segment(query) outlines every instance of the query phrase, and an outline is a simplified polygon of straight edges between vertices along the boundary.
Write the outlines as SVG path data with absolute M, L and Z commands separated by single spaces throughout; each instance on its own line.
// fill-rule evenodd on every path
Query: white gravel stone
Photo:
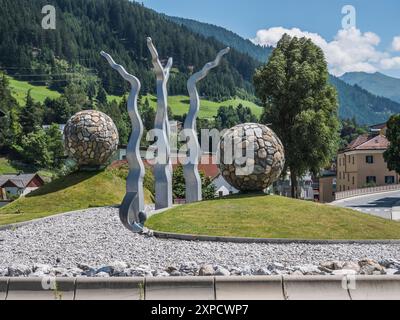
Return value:
M 322 263 L 328 261 L 358 262 L 364 260 L 381 261 L 391 268 L 400 270 L 400 244 L 348 244 L 326 245 L 298 244 L 249 244 L 185 241 L 160 239 L 133 234 L 124 228 L 118 219 L 118 208 L 96 208 L 68 215 L 64 215 L 27 225 L 14 230 L 0 231 L 0 275 L 21 276 L 50 273 L 65 276 L 95 276 L 103 272 L 111 276 L 139 276 L 198 275 L 201 265 L 222 266 L 232 275 L 242 275 L 257 274 L 261 270 L 267 270 L 272 274 L 300 273 L 325 274 L 317 267 Z M 33 268 L 42 265 L 39 271 Z M 380 270 L 375 265 L 373 271 Z M 111 267 L 106 270 L 100 268 Z

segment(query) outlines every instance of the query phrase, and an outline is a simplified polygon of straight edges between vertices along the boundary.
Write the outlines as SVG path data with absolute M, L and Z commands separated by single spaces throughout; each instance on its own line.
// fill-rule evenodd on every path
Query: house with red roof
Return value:
M 36 190 L 45 184 L 44 180 L 37 174 L 6 174 L 0 176 L 0 200 L 8 200 L 9 196 L 23 196 L 28 194 Z

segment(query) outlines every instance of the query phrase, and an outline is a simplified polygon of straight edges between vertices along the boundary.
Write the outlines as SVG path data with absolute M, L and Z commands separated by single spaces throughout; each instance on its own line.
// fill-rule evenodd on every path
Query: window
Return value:
M 355 185 L 355 177 L 353 176 L 352 180 L 352 184 Z
M 385 184 L 395 184 L 395 177 L 393 176 L 386 176 L 385 179 Z
M 355 157 L 353 155 L 352 160 L 354 166 L 355 164 Z
M 366 159 L 366 163 L 369 164 L 373 164 L 374 162 L 374 157 L 372 156 L 367 156 Z
M 377 179 L 376 178 L 375 176 L 368 176 L 366 179 L 367 184 L 376 184 Z

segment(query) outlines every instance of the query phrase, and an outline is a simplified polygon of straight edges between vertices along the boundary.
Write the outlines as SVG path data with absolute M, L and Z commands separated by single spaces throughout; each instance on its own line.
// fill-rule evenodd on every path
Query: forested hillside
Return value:
M 375 73 L 355 72 L 350 73 L 345 73 L 340 79 L 351 85 L 357 85 L 362 88 L 376 95 L 385 97 L 397 102 L 400 103 L 400 79 L 390 77 L 379 72 Z
M 170 95 L 186 94 L 186 79 L 190 73 L 199 69 L 207 62 L 214 59 L 217 52 L 225 46 L 216 40 L 208 39 L 170 21 L 159 14 L 137 3 L 126 0 L 52 0 L 51 4 L 55 5 L 57 10 L 57 30 L 42 30 L 41 25 L 42 15 L 41 10 L 44 5 L 48 4 L 48 0 L 0 0 L 0 31 L 0 67 L 18 79 L 25 80 L 59 89 L 63 87 L 68 79 L 84 78 L 84 83 L 92 91 L 98 91 L 97 79 L 100 78 L 102 86 L 109 94 L 123 94 L 126 85 L 116 73 L 100 58 L 99 51 L 104 50 L 110 52 L 116 60 L 141 79 L 143 86 L 143 93 L 154 93 L 154 75 L 151 69 L 150 55 L 145 40 L 148 35 L 152 37 L 162 59 L 174 58 L 174 69 L 170 84 Z M 259 62 L 233 49 L 220 67 L 202 82 L 200 89 L 202 95 L 217 99 L 231 97 L 240 93 L 243 97 L 252 93 L 252 75 Z
M 376 96 L 356 85 L 353 86 L 348 84 L 336 77 L 332 76 L 330 78 L 331 83 L 337 88 L 340 106 L 340 117 L 343 119 L 350 119 L 355 118 L 359 124 L 368 124 L 368 125 L 386 122 L 392 114 L 400 113 L 400 104 L 389 99 Z
M 167 18 L 176 23 L 184 26 L 195 32 L 204 36 L 208 38 L 212 37 L 228 46 L 234 48 L 240 52 L 248 55 L 262 63 L 266 63 L 273 49 L 272 47 L 264 47 L 256 45 L 249 40 L 245 39 L 238 35 L 233 32 L 219 26 L 214 25 L 193 20 L 177 17 L 173 17 L 167 16 Z

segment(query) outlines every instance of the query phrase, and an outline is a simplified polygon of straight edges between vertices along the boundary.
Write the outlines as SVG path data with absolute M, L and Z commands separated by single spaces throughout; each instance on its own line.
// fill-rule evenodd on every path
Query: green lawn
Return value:
M 385 239 L 400 239 L 400 223 L 386 220 L 364 214 L 351 210 L 326 205 L 274 196 L 256 196 L 236 196 L 223 199 L 181 206 L 170 210 L 165 213 L 151 217 L 147 223 L 147 227 L 159 231 L 186 234 L 201 235 L 264 238 L 336 240 Z
M 20 105 L 24 105 L 27 93 L 30 89 L 32 97 L 35 101 L 42 102 L 48 97 L 54 99 L 61 95 L 57 92 L 49 89 L 43 86 L 34 86 L 28 83 L 29 82 L 20 81 L 10 78 L 10 86 L 14 97 L 16 98 Z M 252 102 L 237 98 L 219 102 L 215 102 L 207 100 L 201 100 L 201 106 L 199 116 L 201 118 L 212 119 L 217 113 L 220 106 L 232 106 L 236 107 L 240 104 L 250 108 L 257 117 L 260 117 L 262 113 L 262 108 Z M 175 115 L 182 115 L 189 112 L 189 97 L 181 95 L 182 96 L 169 96 L 168 101 L 172 110 Z M 143 101 L 148 98 L 151 106 L 156 109 L 157 103 L 156 97 L 152 95 L 143 96 Z M 120 103 L 122 97 L 111 95 L 107 96 L 109 101 L 115 100 Z
M 4 225 L 41 218 L 55 214 L 94 207 L 100 207 L 120 204 L 125 194 L 125 180 L 111 171 L 107 170 L 102 172 L 83 172 L 75 173 L 63 178 L 54 181 L 37 190 L 26 197 L 21 198 L 7 206 L 0 209 L 0 225 Z M 152 196 L 147 190 L 145 195 L 147 204 L 152 202 Z
M 34 100 L 39 102 L 43 102 L 47 97 L 54 99 L 61 95 L 57 92 L 51 90 L 46 87 L 42 86 L 34 86 L 28 83 L 29 82 L 20 81 L 10 78 L 10 85 L 13 95 L 17 100 L 20 105 L 25 105 L 26 97 L 28 91 L 31 90 L 31 95 Z
M 13 166 L 8 159 L 4 158 L 0 158 L 0 176 L 1 174 L 12 173 L 17 173 L 18 171 L 18 169 Z
M 201 100 L 201 105 L 199 115 L 200 118 L 205 119 L 213 119 L 213 117 L 217 115 L 218 109 L 222 106 L 232 106 L 236 107 L 240 104 L 251 109 L 254 114 L 258 117 L 260 117 L 262 113 L 262 108 L 252 102 L 251 102 L 237 98 L 236 99 L 232 99 L 221 102 L 215 102 L 207 100 Z M 168 96 L 168 103 L 172 110 L 174 115 L 180 116 L 188 113 L 190 100 L 188 96 L 179 95 L 181 96 Z M 155 110 L 157 106 L 157 100 L 155 96 L 151 95 L 146 95 L 148 96 L 143 97 L 143 101 L 148 98 L 150 104 Z M 123 98 L 115 96 L 108 96 L 109 101 L 115 100 L 119 102 Z

